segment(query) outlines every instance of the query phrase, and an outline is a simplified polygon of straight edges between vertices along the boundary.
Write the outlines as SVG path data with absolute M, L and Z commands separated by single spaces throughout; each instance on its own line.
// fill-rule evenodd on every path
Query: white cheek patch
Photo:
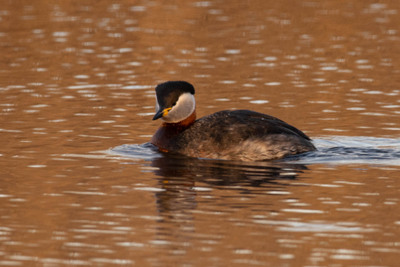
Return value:
M 155 111 L 157 112 L 159 109 L 159 105 L 157 95 L 155 96 L 156 100 Z
M 179 98 L 174 107 L 169 111 L 168 115 L 162 118 L 164 121 L 174 123 L 182 121 L 188 117 L 194 112 L 195 108 L 195 101 L 194 96 L 190 93 L 183 93 Z

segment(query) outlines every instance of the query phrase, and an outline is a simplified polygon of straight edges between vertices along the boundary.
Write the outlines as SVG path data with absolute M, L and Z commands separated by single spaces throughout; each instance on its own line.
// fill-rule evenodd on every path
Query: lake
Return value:
M 1 1 L 0 15 L 0 266 L 397 266 L 400 259 L 400 17 L 398 1 L 316 1 L 310 0 L 288 1 L 158 1 L 32 1 Z M 155 85 L 168 80 L 185 80 L 195 85 L 198 117 L 226 109 L 248 109 L 278 117 L 302 130 L 314 140 L 317 151 L 281 160 L 262 162 L 238 162 L 189 158 L 157 152 L 147 144 L 161 122 L 152 120 L 155 110 Z

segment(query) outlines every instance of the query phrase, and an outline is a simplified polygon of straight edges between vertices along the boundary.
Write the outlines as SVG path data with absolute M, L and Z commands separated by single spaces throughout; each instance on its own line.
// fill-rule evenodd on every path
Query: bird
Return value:
M 168 81 L 157 85 L 155 89 L 156 95 L 156 112 L 152 120 L 161 119 L 163 122 L 152 137 L 150 143 L 157 147 L 159 151 L 178 154 L 194 158 L 240 161 L 264 161 L 280 159 L 288 156 L 316 150 L 310 138 L 300 130 L 275 117 L 254 111 L 246 110 L 224 110 L 196 119 L 195 88 L 187 81 Z

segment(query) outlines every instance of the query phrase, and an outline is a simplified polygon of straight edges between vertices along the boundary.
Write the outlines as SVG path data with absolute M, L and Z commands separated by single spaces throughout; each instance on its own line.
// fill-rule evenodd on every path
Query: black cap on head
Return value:
M 169 82 L 162 83 L 156 86 L 155 90 L 156 92 L 158 102 L 160 106 L 164 108 L 173 106 L 175 104 L 181 94 L 186 93 L 190 93 L 194 95 L 195 93 L 194 87 L 190 83 L 183 81 L 167 81 Z

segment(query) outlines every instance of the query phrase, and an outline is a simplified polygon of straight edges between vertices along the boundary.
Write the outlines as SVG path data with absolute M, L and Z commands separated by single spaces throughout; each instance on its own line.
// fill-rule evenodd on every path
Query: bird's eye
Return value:
M 172 107 L 176 105 L 176 102 L 172 104 Z

